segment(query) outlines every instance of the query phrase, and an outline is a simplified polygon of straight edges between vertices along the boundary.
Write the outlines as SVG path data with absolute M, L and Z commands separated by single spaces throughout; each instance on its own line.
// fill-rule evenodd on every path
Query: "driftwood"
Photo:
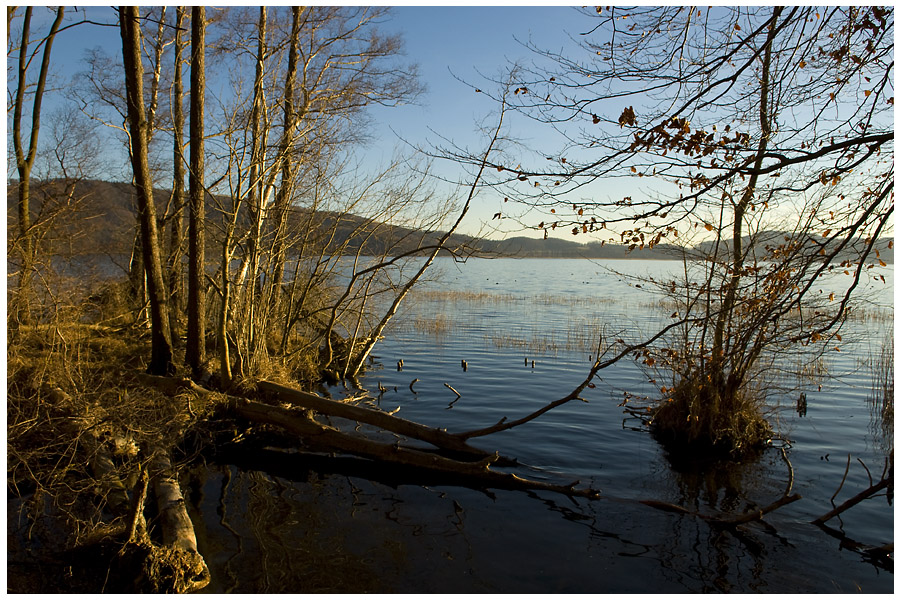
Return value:
M 495 471 L 491 468 L 502 461 L 499 453 L 489 454 L 471 447 L 447 432 L 394 417 L 389 414 L 327 400 L 318 396 L 269 382 L 262 382 L 261 389 L 278 394 L 279 398 L 304 406 L 307 410 L 302 411 L 270 405 L 240 397 L 227 396 L 226 404 L 229 411 L 252 422 L 274 425 L 300 437 L 305 444 L 324 450 L 342 452 L 389 463 L 460 477 L 482 486 L 508 489 L 539 490 L 589 498 L 599 498 L 600 491 L 589 488 L 575 488 L 579 481 L 566 485 L 561 485 L 527 479 L 515 474 Z M 472 460 L 459 460 L 423 450 L 374 441 L 360 435 L 347 433 L 314 420 L 311 410 L 325 414 L 357 420 L 430 443 L 444 449 L 462 453 Z M 188 388 L 203 397 L 213 393 L 189 380 L 143 375 L 142 380 L 172 394 Z
M 277 395 L 280 399 L 293 405 L 312 410 L 325 415 L 345 418 L 375 426 L 404 436 L 426 442 L 442 449 L 460 453 L 481 459 L 494 456 L 491 454 L 471 446 L 458 436 L 449 433 L 445 430 L 434 428 L 393 416 L 384 412 L 347 404 L 327 399 L 317 395 L 268 381 L 262 381 L 258 384 L 260 390 Z
M 157 502 L 164 545 L 173 550 L 175 555 L 179 556 L 178 567 L 182 570 L 175 591 L 182 593 L 196 591 L 208 585 L 211 577 L 204 560 L 197 550 L 197 544 L 192 522 L 188 516 L 183 496 L 167 452 L 156 446 L 151 467 L 154 472 L 153 487 Z

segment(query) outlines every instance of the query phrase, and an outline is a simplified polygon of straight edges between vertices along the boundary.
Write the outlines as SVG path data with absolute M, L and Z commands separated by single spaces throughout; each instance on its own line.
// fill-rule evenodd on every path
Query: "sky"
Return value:
M 559 48 L 584 28 L 585 19 L 574 8 L 565 6 L 505 6 L 485 7 L 463 6 L 395 6 L 390 18 L 380 25 L 385 32 L 399 32 L 404 38 L 407 57 L 417 63 L 426 92 L 414 105 L 372 109 L 372 140 L 364 148 L 366 163 L 374 166 L 387 162 L 398 148 L 405 148 L 407 142 L 428 147 L 442 143 L 437 136 L 442 136 L 462 146 L 477 149 L 483 146 L 483 137 L 478 132 L 479 125 L 496 112 L 496 104 L 459 79 L 474 85 L 490 85 L 484 78 L 497 75 L 513 61 L 527 59 L 532 55 L 519 41 L 533 40 L 542 47 Z M 69 82 L 76 73 L 84 70 L 85 50 L 98 46 L 110 53 L 121 54 L 118 28 L 87 24 L 71 28 L 59 34 L 53 48 L 51 73 L 60 81 Z M 464 226 L 468 233 L 476 233 L 484 222 L 503 229 L 505 224 L 491 219 L 502 200 L 488 193 L 481 194 Z M 116 24 L 115 12 L 109 7 L 88 6 L 85 13 L 91 21 Z M 105 145 L 118 153 L 108 171 L 110 180 L 125 175 L 124 154 L 118 154 L 121 141 Z M 48 114 L 70 94 L 67 83 L 52 93 L 45 103 L 44 114 Z M 35 12 L 33 31 L 46 30 L 51 18 L 50 10 L 38 8 Z M 465 179 L 465 174 L 452 164 L 437 164 L 438 172 L 452 179 Z M 461 195 L 463 190 L 447 188 L 445 193 Z M 508 228 L 514 231 L 519 228 L 509 223 Z M 42 29 L 39 18 L 46 23 Z M 529 143 L 539 143 L 531 137 Z

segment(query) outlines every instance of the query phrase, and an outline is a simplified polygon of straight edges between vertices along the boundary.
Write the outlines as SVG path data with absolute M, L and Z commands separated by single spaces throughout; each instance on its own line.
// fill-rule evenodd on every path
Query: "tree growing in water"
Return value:
M 540 225 L 530 215 L 525 226 L 545 232 L 570 229 L 573 236 L 614 228 L 632 249 L 649 247 L 694 230 L 708 235 L 705 254 L 688 256 L 684 281 L 655 282 L 680 305 L 672 318 L 681 323 L 655 345 L 642 347 L 636 357 L 651 368 L 664 367 L 671 376 L 652 420 L 653 429 L 666 439 L 737 454 L 766 440 L 770 430 L 760 410 L 766 399 L 761 373 L 800 349 L 811 359 L 835 348 L 855 290 L 881 260 L 875 243 L 892 229 L 893 202 L 893 8 L 736 7 L 707 9 L 693 7 L 585 10 L 587 32 L 581 41 L 582 56 L 530 47 L 548 67 L 515 68 L 517 109 L 566 136 L 566 146 L 558 152 L 544 151 L 540 169 L 496 163 L 495 184 L 528 209 L 544 213 Z M 571 201 L 594 183 L 626 177 L 642 186 L 624 196 Z M 838 272 L 847 278 L 842 294 L 822 296 L 819 283 Z

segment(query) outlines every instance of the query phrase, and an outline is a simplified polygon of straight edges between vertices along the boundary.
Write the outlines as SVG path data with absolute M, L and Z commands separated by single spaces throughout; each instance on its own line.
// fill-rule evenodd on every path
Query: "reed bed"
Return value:
M 621 298 L 609 297 L 590 297 L 555 294 L 544 293 L 531 296 L 528 300 L 533 304 L 547 306 L 562 306 L 574 308 L 583 308 L 588 309 L 596 307 L 598 305 L 613 304 L 621 301 Z
M 556 355 L 563 349 L 568 350 L 563 343 L 563 346 L 556 340 L 554 336 L 542 336 L 533 332 L 530 337 L 524 337 L 507 334 L 485 334 L 484 338 L 486 342 L 498 349 L 505 349 L 509 348 L 520 349 L 533 354 L 552 355 Z
M 462 303 L 503 304 L 510 304 L 522 302 L 527 299 L 523 296 L 517 296 L 513 294 L 488 292 L 482 291 L 478 292 L 465 290 L 420 290 L 415 292 L 413 297 L 419 301 L 451 303 L 455 302 Z
M 894 401 L 894 355 L 893 332 L 889 331 L 882 343 L 881 351 L 872 358 L 872 392 L 868 399 L 871 417 L 870 429 L 877 443 L 888 456 L 893 454 L 894 429 L 893 425 Z
M 856 306 L 847 313 L 847 320 L 859 323 L 888 324 L 892 324 L 894 320 L 894 311 L 892 307 L 864 306 Z
M 453 320 L 442 314 L 431 316 L 417 316 L 412 320 L 414 330 L 423 333 L 433 335 L 437 337 L 442 337 L 447 335 L 457 327 L 457 323 Z

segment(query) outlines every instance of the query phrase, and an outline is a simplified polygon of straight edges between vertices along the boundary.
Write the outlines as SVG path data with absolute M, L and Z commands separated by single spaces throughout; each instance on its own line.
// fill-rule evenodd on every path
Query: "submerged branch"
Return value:
M 266 381 L 264 387 L 277 392 L 280 398 L 290 397 L 299 404 L 314 404 L 320 408 L 300 411 L 266 404 L 237 396 L 225 396 L 228 410 L 238 416 L 256 423 L 275 425 L 301 438 L 304 443 L 319 449 L 341 452 L 391 464 L 407 466 L 467 479 L 480 486 L 520 490 L 540 490 L 594 499 L 600 498 L 600 491 L 592 488 L 576 488 L 578 481 L 562 485 L 527 479 L 516 474 L 495 471 L 490 468 L 502 464 L 504 460 L 499 453 L 489 454 L 470 447 L 452 435 L 382 413 L 374 416 L 375 411 L 342 404 Z M 425 435 L 437 440 L 448 440 L 457 449 L 467 449 L 475 452 L 476 460 L 459 460 L 423 450 L 374 441 L 363 436 L 344 432 L 314 420 L 311 411 L 321 409 L 334 416 L 355 419 L 349 415 L 376 421 L 379 427 L 387 425 L 410 434 Z M 187 389 L 205 397 L 212 396 L 212 392 L 187 379 L 141 375 L 140 380 L 168 393 L 175 393 Z
M 325 415 L 346 418 L 378 427 L 399 434 L 429 443 L 440 448 L 483 458 L 491 454 L 468 445 L 465 441 L 441 429 L 434 428 L 393 416 L 385 412 L 343 403 L 327 399 L 317 395 L 268 381 L 260 381 L 258 385 L 262 391 L 275 394 L 282 400 L 303 408 L 310 409 Z
M 884 489 L 893 483 L 893 472 L 891 471 L 890 475 L 886 478 L 860 492 L 837 507 L 825 514 L 812 521 L 813 524 L 820 525 L 832 518 L 840 514 L 883 489 Z
M 579 396 L 591 383 L 598 372 L 616 363 L 633 352 L 645 348 L 667 333 L 672 329 L 683 325 L 687 323 L 699 321 L 701 319 L 681 319 L 668 325 L 651 337 L 639 344 L 629 345 L 613 357 L 602 362 L 599 356 L 587 376 L 572 392 L 561 398 L 547 404 L 541 408 L 525 416 L 515 420 L 509 421 L 504 417 L 494 425 L 481 429 L 455 434 L 459 438 L 465 440 L 474 437 L 479 437 L 506 430 L 526 423 L 557 407 L 576 399 L 582 400 Z M 602 339 L 598 344 L 598 349 L 602 343 Z

